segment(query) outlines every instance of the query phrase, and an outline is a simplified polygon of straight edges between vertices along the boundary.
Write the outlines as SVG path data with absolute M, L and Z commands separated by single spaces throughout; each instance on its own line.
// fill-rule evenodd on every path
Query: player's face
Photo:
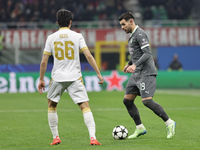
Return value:
M 129 32 L 130 34 L 132 30 L 130 20 L 127 21 L 123 19 L 123 20 L 120 21 L 121 28 L 128 34 Z

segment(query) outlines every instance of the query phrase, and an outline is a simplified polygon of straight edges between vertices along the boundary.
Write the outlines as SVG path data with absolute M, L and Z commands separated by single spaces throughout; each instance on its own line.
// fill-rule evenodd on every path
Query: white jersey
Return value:
M 54 65 L 51 74 L 52 79 L 55 81 L 59 82 L 70 81 L 74 81 L 78 79 L 82 76 L 81 71 L 79 55 L 79 50 L 83 50 L 87 49 L 87 46 L 83 37 L 82 34 L 73 31 L 68 28 L 64 27 L 62 28 L 61 28 L 56 32 L 48 36 L 45 46 L 44 50 L 44 54 L 53 55 L 54 59 Z

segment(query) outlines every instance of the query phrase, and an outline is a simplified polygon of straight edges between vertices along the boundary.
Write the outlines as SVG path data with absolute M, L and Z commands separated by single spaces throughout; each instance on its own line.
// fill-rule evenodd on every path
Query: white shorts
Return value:
M 49 85 L 49 89 L 47 94 L 47 98 L 57 103 L 58 103 L 62 95 L 65 90 L 67 91 L 74 102 L 75 104 L 87 101 L 89 101 L 89 100 L 84 84 L 83 86 L 82 78 L 75 81 L 61 82 L 57 82 L 52 80 Z

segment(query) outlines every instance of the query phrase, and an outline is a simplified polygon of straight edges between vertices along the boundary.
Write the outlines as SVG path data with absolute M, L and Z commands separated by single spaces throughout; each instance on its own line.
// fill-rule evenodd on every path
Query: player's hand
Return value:
M 98 77 L 100 81 L 97 83 L 102 84 L 103 84 L 104 81 L 102 76 L 103 75 L 99 74 L 96 76 Z
M 136 68 L 135 64 L 131 65 L 126 69 L 128 73 L 133 73 L 134 72 Z
M 40 81 L 38 86 L 38 90 L 40 94 L 44 93 L 42 92 L 45 91 L 45 82 L 44 81 Z
M 124 68 L 123 71 L 125 73 L 127 73 L 127 68 L 131 65 L 127 64 Z

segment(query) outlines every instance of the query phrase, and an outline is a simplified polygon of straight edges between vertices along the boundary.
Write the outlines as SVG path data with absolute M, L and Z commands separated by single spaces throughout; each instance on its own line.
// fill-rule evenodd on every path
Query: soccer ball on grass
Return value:
M 127 128 L 122 125 L 120 125 L 116 126 L 113 130 L 112 135 L 114 138 L 114 139 L 119 140 L 126 139 L 128 135 L 128 131 Z

